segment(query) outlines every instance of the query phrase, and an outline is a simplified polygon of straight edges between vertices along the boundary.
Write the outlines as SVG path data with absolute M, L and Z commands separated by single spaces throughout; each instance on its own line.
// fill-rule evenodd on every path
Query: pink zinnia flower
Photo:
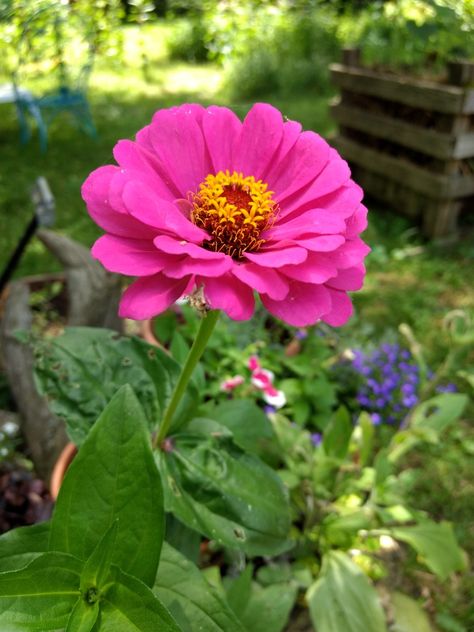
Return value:
M 302 131 L 299 122 L 284 121 L 279 111 L 267 104 L 255 104 L 242 123 L 230 109 L 214 106 L 186 105 L 157 111 L 150 125 L 138 132 L 135 141 L 120 140 L 113 151 L 118 166 L 102 166 L 89 176 L 81 190 L 91 216 L 107 233 L 95 243 L 92 253 L 110 271 L 138 277 L 121 298 L 120 315 L 141 320 L 162 312 L 180 297 L 202 287 L 209 308 L 222 310 L 234 320 L 245 320 L 253 315 L 256 291 L 269 312 L 288 323 L 302 328 L 321 319 L 331 325 L 343 325 L 353 312 L 347 292 L 361 288 L 364 276 L 363 260 L 369 249 L 358 236 L 366 227 L 366 209 L 361 203 L 363 192 L 351 179 L 348 165 L 316 132 Z

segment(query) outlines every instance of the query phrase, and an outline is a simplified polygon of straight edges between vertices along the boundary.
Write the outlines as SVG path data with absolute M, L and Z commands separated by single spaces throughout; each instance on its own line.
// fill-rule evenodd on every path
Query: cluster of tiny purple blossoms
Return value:
M 370 353 L 365 354 L 360 350 L 355 350 L 352 366 L 361 379 L 360 385 L 356 397 L 357 401 L 362 408 L 370 413 L 373 424 L 377 425 L 384 423 L 400 426 L 410 410 L 419 402 L 420 376 L 420 371 L 419 367 L 409 350 L 403 348 L 397 344 L 384 343 Z M 453 383 L 437 387 L 437 392 L 453 392 L 457 389 Z

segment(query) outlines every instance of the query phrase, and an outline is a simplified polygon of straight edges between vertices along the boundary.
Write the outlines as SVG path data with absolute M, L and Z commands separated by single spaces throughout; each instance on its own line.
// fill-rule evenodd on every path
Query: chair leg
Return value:
M 32 133 L 27 119 L 26 113 L 22 105 L 17 102 L 16 107 L 17 114 L 20 130 L 20 142 L 23 146 L 27 144 L 31 138 Z
M 35 120 L 37 124 L 39 136 L 40 148 L 41 152 L 44 153 L 47 151 L 47 143 L 48 137 L 47 126 L 45 120 L 42 115 L 40 107 L 36 104 L 31 104 L 30 108 L 30 114 Z
M 87 134 L 93 138 L 97 138 L 98 134 L 92 117 L 88 103 L 85 101 L 74 109 L 74 113 L 79 123 L 82 128 Z

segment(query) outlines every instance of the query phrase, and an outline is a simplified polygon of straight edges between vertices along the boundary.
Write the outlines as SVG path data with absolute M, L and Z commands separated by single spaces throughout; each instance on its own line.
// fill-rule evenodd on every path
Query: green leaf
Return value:
M 344 459 L 347 453 L 351 436 L 353 431 L 353 427 L 349 413 L 346 408 L 340 407 L 333 415 L 323 434 L 323 448 L 326 455 L 340 459 Z
M 319 578 L 308 591 L 307 596 L 312 621 L 319 632 L 386 632 L 386 627 L 383 610 L 375 590 L 368 579 L 354 562 L 345 554 L 339 551 L 331 551 L 324 556 L 322 569 Z
M 155 585 L 153 591 L 169 609 L 181 627 L 184 632 L 244 632 L 243 628 L 225 600 L 221 597 L 217 590 L 210 585 L 195 565 L 166 543 L 164 543 Z
M 99 616 L 99 601 L 91 605 L 86 602 L 82 595 L 81 596 L 76 603 L 72 611 L 68 620 L 65 632 L 91 632 Z
M 368 465 L 371 461 L 373 450 L 374 437 L 375 431 L 374 426 L 367 412 L 362 412 L 359 417 L 358 422 L 361 432 L 360 455 L 360 461 L 362 466 Z
M 290 524 L 288 498 L 282 483 L 274 471 L 253 455 L 245 454 L 226 437 L 217 436 L 183 435 L 172 438 L 173 450 L 159 454 L 158 459 L 164 487 L 166 509 L 173 512 L 183 523 L 210 538 L 230 547 L 241 549 L 251 555 L 268 555 L 280 553 L 288 548 L 287 538 Z
M 230 430 L 234 438 L 234 442 L 245 451 L 262 457 L 268 450 L 275 446 L 276 440 L 276 436 L 270 421 L 263 411 L 253 401 L 242 399 L 228 400 L 206 411 L 206 416 L 216 421 Z
M 421 557 L 428 568 L 442 579 L 446 579 L 452 572 L 464 570 L 466 565 L 462 549 L 458 545 L 451 525 L 445 521 L 439 524 L 429 521 L 425 521 L 417 525 L 396 527 L 391 530 L 392 536 L 407 543 L 413 547 Z
M 183 524 L 172 513 L 166 513 L 166 542 L 182 554 L 193 563 L 197 564 L 200 558 L 200 551 L 201 537 L 199 533 Z
M 123 572 L 115 566 L 114 571 L 114 580 L 110 587 L 101 597 L 100 632 L 181 632 L 180 628 L 166 608 L 147 586 L 138 579 Z
M 162 350 L 137 338 L 121 337 L 115 332 L 97 328 L 75 327 L 66 329 L 63 335 L 48 339 L 33 339 L 35 355 L 35 373 L 40 392 L 48 397 L 52 411 L 65 420 L 69 436 L 76 445 L 81 445 L 95 421 L 120 387 L 125 384 L 131 384 L 144 409 L 149 430 L 154 429 L 168 403 L 180 373 L 180 366 Z M 175 416 L 175 423 L 182 423 L 194 412 L 197 393 L 195 386 L 191 382 Z
M 116 544 L 118 528 L 118 519 L 108 529 L 86 562 L 81 577 L 81 592 L 85 592 L 89 587 L 94 586 L 100 589 L 107 579 L 110 572 L 112 561 L 115 555 L 114 550 Z
M 248 564 L 243 572 L 235 579 L 230 581 L 229 585 L 226 588 L 227 600 L 234 613 L 239 616 L 246 609 L 251 595 L 252 587 L 253 564 Z
M 415 600 L 398 592 L 393 592 L 391 596 L 392 612 L 394 621 L 391 630 L 393 632 L 434 632 L 427 615 Z
M 112 561 L 124 570 L 152 585 L 155 578 L 164 531 L 164 514 L 160 477 L 154 461 L 143 411 L 129 385 L 120 389 L 98 420 L 69 468 L 59 494 L 52 521 L 49 548 L 70 553 L 84 560 L 89 558 L 101 538 L 115 521 L 119 520 L 117 539 Z
M 468 396 L 457 393 L 448 393 L 438 395 L 419 405 L 412 411 L 409 425 L 407 430 L 396 433 L 391 441 L 389 458 L 391 462 L 395 462 L 415 446 L 424 441 L 432 443 L 438 442 L 440 434 L 458 419 L 462 414 L 468 402 Z
M 375 478 L 375 486 L 378 486 L 384 483 L 389 476 L 391 475 L 392 471 L 392 465 L 388 457 L 388 448 L 384 448 L 379 451 L 376 457 L 374 462 Z
M 412 413 L 411 422 L 412 426 L 418 428 L 428 428 L 440 433 L 461 416 L 468 402 L 468 398 L 466 395 L 457 393 L 444 393 L 436 396 L 416 407 Z
M 39 632 L 62 629 L 66 624 L 71 611 L 79 597 L 80 574 L 82 570 L 82 562 L 70 555 L 54 552 L 50 552 L 41 555 L 24 568 L 14 571 L 0 573 L 0 629 L 4 632 L 24 632 L 28 631 Z
M 0 571 L 2 572 L 20 569 L 24 567 L 41 554 L 48 551 L 49 527 L 49 523 L 42 523 L 33 526 L 23 527 L 12 530 L 4 534 L 0 538 Z
M 269 587 L 263 588 L 254 583 L 253 586 L 253 592 L 249 602 L 243 613 L 241 618 L 247 632 L 282 632 L 286 626 L 297 596 L 297 589 L 295 585 L 280 583 Z

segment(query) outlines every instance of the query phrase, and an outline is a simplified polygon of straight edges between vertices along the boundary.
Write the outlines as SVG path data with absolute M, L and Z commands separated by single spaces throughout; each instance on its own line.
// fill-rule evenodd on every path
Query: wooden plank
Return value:
M 455 145 L 453 157 L 457 159 L 474 158 L 474 133 L 467 133 L 458 137 Z
M 354 178 L 367 194 L 390 207 L 396 212 L 409 217 L 414 220 L 421 219 L 423 233 L 430 238 L 447 236 L 456 232 L 460 205 L 460 201 L 447 200 L 437 201 L 415 192 L 394 181 L 388 180 L 383 176 L 354 165 L 353 170 Z
M 407 77 L 396 77 L 385 73 L 381 73 L 366 69 L 351 67 L 333 63 L 330 67 L 333 83 L 339 87 L 357 93 L 370 95 L 411 106 L 429 110 L 455 114 L 474 112 L 474 90 L 466 90 L 459 87 L 449 86 L 426 81 L 417 80 Z
M 451 199 L 464 197 L 474 194 L 474 176 L 436 174 L 415 165 L 406 160 L 387 155 L 374 149 L 366 147 L 352 140 L 342 137 L 338 137 L 332 140 L 334 145 L 345 159 L 370 171 L 383 175 L 389 180 L 393 180 L 413 190 L 423 194 L 433 199 Z
M 457 140 L 455 136 L 423 128 L 392 117 L 375 113 L 339 102 L 331 105 L 333 117 L 341 125 L 367 133 L 378 138 L 382 138 L 398 144 L 421 152 L 427 155 L 443 159 L 449 159 L 454 156 Z

